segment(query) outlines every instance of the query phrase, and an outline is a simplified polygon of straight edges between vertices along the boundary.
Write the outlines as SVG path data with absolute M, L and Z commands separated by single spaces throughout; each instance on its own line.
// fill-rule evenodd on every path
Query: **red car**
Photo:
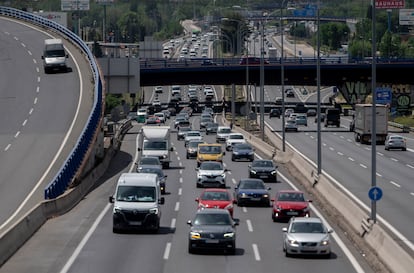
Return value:
M 235 202 L 235 201 L 230 193 L 225 189 L 213 188 L 209 188 L 211 189 L 204 189 L 200 196 L 194 200 L 198 203 L 198 209 L 214 208 L 227 209 L 232 217 L 233 217 L 233 206 Z
M 309 203 L 312 200 L 306 200 L 304 197 L 304 193 L 300 191 L 290 190 L 282 190 L 277 192 L 275 198 L 271 200 L 273 203 L 272 214 L 272 218 L 274 222 L 281 220 L 288 220 L 292 217 L 310 217 L 310 212 Z

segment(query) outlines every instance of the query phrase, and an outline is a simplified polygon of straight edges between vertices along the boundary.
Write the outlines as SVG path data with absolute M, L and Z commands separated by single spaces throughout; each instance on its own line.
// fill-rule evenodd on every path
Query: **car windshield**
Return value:
M 220 163 L 216 162 L 204 162 L 200 165 L 200 169 L 203 170 L 223 170 L 222 165 Z
M 240 182 L 239 189 L 265 189 L 265 187 L 263 183 L 261 183 L 258 181 L 249 180 L 245 180 Z
M 231 221 L 229 215 L 221 213 L 219 214 L 208 213 L 210 214 L 197 214 L 195 219 L 194 220 L 194 225 L 231 225 Z
M 142 157 L 140 161 L 140 165 L 159 165 L 160 163 L 159 159 L 155 157 Z
M 199 147 L 198 146 L 199 144 L 204 142 L 192 141 L 190 141 L 188 145 L 188 147 L 193 148 Z
M 145 142 L 144 143 L 144 150 L 166 150 L 167 146 L 167 142 L 165 141 L 147 141 Z
M 156 191 L 155 193 L 156 188 L 155 187 L 145 186 L 119 186 L 117 192 L 116 199 L 117 201 L 130 202 L 153 202 L 155 201 Z
M 230 135 L 230 139 L 244 139 L 243 135 Z
M 199 149 L 199 153 L 204 154 L 220 154 L 221 152 L 221 146 L 200 146 Z
M 220 133 L 225 133 L 223 134 L 227 133 L 231 133 L 231 129 L 229 128 L 222 128 L 224 129 L 220 129 L 219 132 Z
M 299 202 L 303 202 L 305 201 L 304 197 L 302 193 L 280 193 L 278 199 L 278 201 L 286 201 Z
M 139 173 L 151 173 L 158 174 L 156 175 L 160 178 L 163 178 L 164 176 L 164 175 L 163 171 L 159 168 L 148 168 L 144 167 L 140 169 L 139 168 Z
M 205 192 L 204 192 L 201 198 L 203 200 L 208 200 L 225 201 L 229 201 L 230 199 L 230 198 L 227 192 L 217 192 L 207 191 Z
M 324 226 L 323 227 L 322 223 L 306 222 L 295 222 L 291 224 L 290 233 L 326 233 Z
M 269 161 L 262 160 L 258 161 L 254 161 L 252 164 L 253 167 L 273 167 L 273 165 L 272 161 Z
M 246 144 L 238 144 L 234 146 L 233 149 L 248 149 L 248 150 L 252 149 L 250 145 Z
M 198 132 L 191 132 L 191 131 L 187 133 L 186 136 L 200 136 L 200 133 Z

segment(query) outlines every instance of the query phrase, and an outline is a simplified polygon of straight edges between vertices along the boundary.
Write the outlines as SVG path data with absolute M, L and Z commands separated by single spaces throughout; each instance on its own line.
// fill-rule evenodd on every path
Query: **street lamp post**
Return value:
M 284 76 L 284 38 L 283 34 L 284 30 L 283 21 L 283 8 L 285 1 L 285 0 L 281 3 L 280 10 L 280 23 L 281 43 L 281 58 L 280 62 L 281 66 L 281 83 L 282 103 L 282 151 L 284 152 L 286 151 L 285 130 L 285 103 Z
M 262 22 L 261 29 L 261 34 L 262 40 L 261 38 L 260 59 L 260 122 L 261 140 L 265 141 L 264 140 L 264 22 Z

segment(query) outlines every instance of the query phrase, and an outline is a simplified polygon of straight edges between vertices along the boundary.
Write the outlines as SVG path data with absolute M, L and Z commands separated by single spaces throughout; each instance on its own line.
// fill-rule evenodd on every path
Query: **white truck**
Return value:
M 372 104 L 355 104 L 354 127 L 354 131 L 355 141 L 364 144 L 371 143 L 372 127 Z M 385 144 L 385 142 L 388 132 L 388 108 L 384 105 L 376 104 L 376 143 L 381 145 Z
M 61 39 L 46 39 L 44 42 L 44 49 L 43 54 L 41 58 L 43 59 L 44 69 L 45 73 L 49 73 L 54 71 L 58 71 L 67 72 L 68 70 L 66 60 L 68 57 Z
M 170 164 L 170 152 L 173 151 L 173 147 L 171 146 L 170 137 L 170 126 L 143 126 L 141 130 L 141 135 L 142 133 L 143 139 L 142 146 L 137 149 L 140 151 L 142 157 L 149 156 L 158 157 L 164 168 L 169 168 Z

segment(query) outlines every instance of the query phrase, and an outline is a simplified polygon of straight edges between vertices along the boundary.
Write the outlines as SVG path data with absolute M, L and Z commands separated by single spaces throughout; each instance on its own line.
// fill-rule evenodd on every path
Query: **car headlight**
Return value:
M 268 194 L 264 194 L 263 197 L 265 198 L 269 198 L 269 195 Z
M 208 204 L 199 203 L 199 208 L 202 209 L 210 207 L 208 205 Z
M 151 208 L 150 210 L 149 208 L 149 212 L 152 214 L 158 214 L 159 211 L 158 208 Z
M 253 155 L 254 153 L 255 152 L 252 151 L 248 152 L 248 155 Z
M 287 242 L 288 240 L 289 245 L 296 246 L 300 245 L 299 244 L 296 240 L 292 239 L 288 239 Z
M 222 173 L 220 176 L 223 178 L 225 178 L 226 174 L 225 176 L 225 173 Z
M 119 207 L 114 207 L 113 209 L 113 213 L 121 213 L 122 211 L 123 210 Z
M 161 157 L 164 159 L 168 158 L 167 157 L 167 155 L 165 154 Z
M 224 238 L 233 238 L 235 234 L 234 232 L 228 232 L 230 233 L 225 233 L 224 236 Z
M 245 193 L 241 193 L 240 196 L 243 197 L 247 197 L 247 194 Z
M 325 239 L 327 240 L 322 240 L 320 243 L 321 246 L 325 246 L 329 245 L 329 240 Z
M 254 174 L 258 173 L 254 170 L 250 170 L 250 173 Z
M 200 239 L 201 237 L 200 233 L 191 231 L 190 234 L 190 238 L 193 239 Z
M 277 172 L 275 170 L 271 172 L 271 175 L 276 175 Z
M 233 208 L 233 204 L 231 203 L 227 205 L 224 209 L 232 209 Z
M 303 209 L 303 212 L 309 212 L 309 207 L 307 207 Z
M 237 151 L 233 151 L 234 156 L 235 155 L 238 155 L 240 153 Z

